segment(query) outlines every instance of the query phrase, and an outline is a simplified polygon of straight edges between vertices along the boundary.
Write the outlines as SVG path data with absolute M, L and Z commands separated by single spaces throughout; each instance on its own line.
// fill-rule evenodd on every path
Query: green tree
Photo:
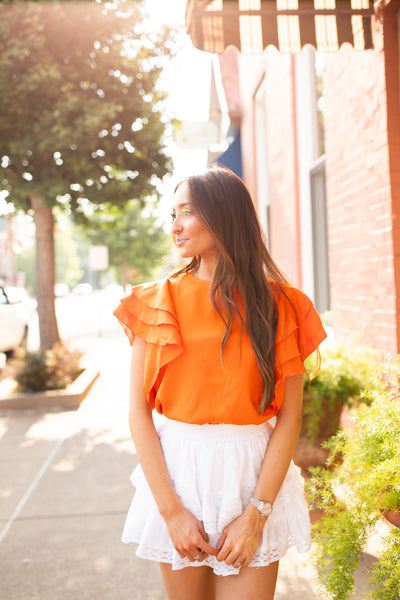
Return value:
M 109 264 L 120 281 L 124 287 L 129 283 L 137 283 L 153 277 L 156 268 L 160 266 L 169 249 L 170 238 L 162 225 L 155 219 L 150 205 L 144 208 L 138 200 L 132 200 L 122 209 L 110 206 L 108 211 L 97 216 L 91 223 L 96 225 L 88 230 L 86 235 L 93 245 L 106 245 L 109 249 Z
M 144 205 L 147 198 L 155 194 L 159 182 L 173 166 L 165 151 L 164 136 L 169 125 L 162 111 L 165 95 L 157 85 L 165 57 L 172 53 L 175 39 L 171 31 L 147 32 L 140 3 L 107 4 L 87 3 L 35 3 L 0 4 L 0 185 L 10 193 L 8 199 L 15 207 L 33 213 L 36 230 L 36 287 L 42 348 L 51 348 L 59 339 L 54 303 L 55 266 L 54 261 L 54 207 L 61 207 L 77 221 L 86 222 L 106 205 L 122 208 L 126 202 L 135 199 Z

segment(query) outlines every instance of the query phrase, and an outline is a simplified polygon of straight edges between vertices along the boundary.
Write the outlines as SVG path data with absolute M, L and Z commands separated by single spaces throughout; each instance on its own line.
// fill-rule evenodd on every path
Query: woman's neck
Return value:
M 217 262 L 217 258 L 208 260 L 205 260 L 202 256 L 199 267 L 192 274 L 199 279 L 210 281 L 212 280 L 214 272 Z

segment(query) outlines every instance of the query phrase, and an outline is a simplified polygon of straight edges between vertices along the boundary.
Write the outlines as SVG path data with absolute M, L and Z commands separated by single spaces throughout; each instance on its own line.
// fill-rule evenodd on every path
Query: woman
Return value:
M 135 287 L 115 311 L 132 343 L 130 426 L 140 465 L 131 475 L 136 491 L 125 525 L 122 541 L 138 543 L 137 556 L 158 561 L 169 600 L 223 600 L 228 599 L 273 600 L 279 560 L 293 543 L 300 552 L 310 549 L 309 517 L 302 491 L 302 481 L 291 461 L 301 425 L 304 360 L 326 336 L 312 302 L 300 291 L 288 285 L 266 249 L 251 198 L 242 181 L 227 168 L 213 167 L 180 183 L 175 190 L 172 217 L 172 235 L 180 257 L 192 259 L 185 268 L 165 280 Z M 153 422 L 152 408 L 167 418 L 157 431 Z M 269 421 L 276 416 L 274 428 Z

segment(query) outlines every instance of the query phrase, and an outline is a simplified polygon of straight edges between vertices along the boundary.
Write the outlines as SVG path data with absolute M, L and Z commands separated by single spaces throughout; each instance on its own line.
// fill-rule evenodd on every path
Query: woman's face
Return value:
M 179 254 L 182 258 L 189 258 L 198 255 L 204 260 L 213 259 L 217 256 L 218 252 L 214 239 L 205 225 L 196 214 L 195 208 L 191 202 L 190 191 L 187 183 L 183 182 L 175 192 L 172 213 L 172 226 L 171 231 L 174 242 L 178 250 Z

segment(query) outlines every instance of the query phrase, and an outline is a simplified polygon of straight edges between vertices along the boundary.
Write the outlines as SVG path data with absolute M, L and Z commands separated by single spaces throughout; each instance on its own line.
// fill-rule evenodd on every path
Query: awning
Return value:
M 357 50 L 373 49 L 372 28 L 371 21 L 374 10 L 371 0 L 188 0 L 186 7 L 186 28 L 195 47 L 205 51 L 222 54 L 227 47 L 232 45 L 236 47 L 244 54 L 260 54 L 269 45 L 275 45 L 281 52 L 298 53 L 305 44 L 312 44 L 319 52 L 337 51 L 343 43 L 348 42 Z

